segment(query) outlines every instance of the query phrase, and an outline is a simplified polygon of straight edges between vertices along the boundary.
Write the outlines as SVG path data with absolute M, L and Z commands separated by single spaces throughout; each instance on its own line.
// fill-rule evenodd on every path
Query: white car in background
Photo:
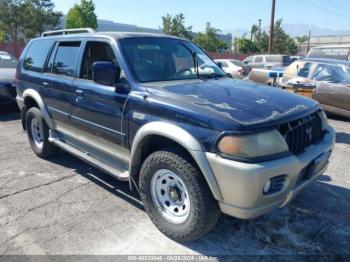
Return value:
M 217 59 L 215 60 L 214 60 L 217 64 L 224 72 L 228 74 L 234 78 L 238 79 L 242 79 L 246 77 L 248 75 L 249 71 L 248 67 L 245 66 L 240 60 L 232 59 Z

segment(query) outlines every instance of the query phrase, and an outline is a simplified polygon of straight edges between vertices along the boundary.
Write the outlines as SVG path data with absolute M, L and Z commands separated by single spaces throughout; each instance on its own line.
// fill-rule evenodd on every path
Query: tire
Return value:
M 47 158 L 52 156 L 57 153 L 58 149 L 53 144 L 49 142 L 48 137 L 49 139 L 49 129 L 42 115 L 40 109 L 33 107 L 28 110 L 26 117 L 26 129 L 28 137 L 31 147 L 35 154 L 42 158 Z
M 221 213 L 217 202 L 213 197 L 211 192 L 203 176 L 191 162 L 187 160 L 184 154 L 167 151 L 157 151 L 149 156 L 144 162 L 141 169 L 139 182 L 140 194 L 146 211 L 152 221 L 160 231 L 170 238 L 176 241 L 194 241 L 200 238 L 207 233 L 216 225 Z M 162 188 L 166 189 L 162 193 Z M 172 204 L 176 201 L 176 205 Z

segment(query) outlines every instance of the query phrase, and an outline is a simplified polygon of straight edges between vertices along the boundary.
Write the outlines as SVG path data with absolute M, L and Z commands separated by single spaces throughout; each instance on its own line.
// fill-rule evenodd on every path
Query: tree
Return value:
M 260 51 L 256 44 L 252 41 L 248 39 L 244 38 L 235 38 L 234 43 L 234 49 L 236 53 L 252 54 L 257 53 Z
M 200 46 L 204 49 L 209 52 L 217 52 L 218 50 L 227 49 L 227 46 L 225 42 L 217 37 L 217 35 L 220 31 L 220 30 L 213 27 L 211 27 L 210 23 L 206 23 L 206 30 L 205 34 L 201 33 L 197 34 L 194 40 L 195 43 Z
M 258 26 L 254 24 L 253 26 L 252 24 L 251 33 L 250 41 L 253 41 L 256 37 L 259 30 L 259 26 Z
M 4 31 L 0 31 L 0 44 L 4 43 L 6 40 L 6 33 Z
M 169 14 L 166 14 L 168 15 L 162 17 L 163 31 L 164 33 L 169 35 L 176 36 L 192 40 L 191 29 L 192 31 L 192 26 L 185 26 L 185 17 L 183 13 L 181 13 L 174 16 L 174 17 Z
M 56 26 L 61 15 L 62 14 L 54 11 L 54 4 L 49 0 L 0 0 L 0 31 L 4 31 L 9 41 L 16 43 L 16 44 L 23 40 L 25 41 L 29 38 L 39 35 L 45 30 Z
M 31 38 L 46 31 L 54 29 L 57 25 L 62 14 L 62 13 L 53 11 L 55 6 L 50 0 L 28 0 L 26 4 L 27 15 L 28 15 L 32 18 L 28 22 L 28 26 L 25 30 L 25 38 Z
M 95 6 L 92 0 L 81 0 L 80 4 L 75 4 L 69 11 L 66 18 L 66 28 L 84 28 L 86 27 L 96 29 L 97 27 L 97 16 L 95 13 Z

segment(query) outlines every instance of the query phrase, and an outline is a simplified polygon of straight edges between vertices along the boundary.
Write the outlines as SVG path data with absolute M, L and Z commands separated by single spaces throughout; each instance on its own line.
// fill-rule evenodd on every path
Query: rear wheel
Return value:
M 27 133 L 32 150 L 40 157 L 44 158 L 49 157 L 55 154 L 58 149 L 53 144 L 49 142 L 48 137 L 49 139 L 49 129 L 45 121 L 42 116 L 41 112 L 38 108 L 32 107 L 34 108 L 29 109 L 26 116 L 26 127 Z
M 193 241 L 198 239 L 211 230 L 215 225 L 220 215 L 220 212 L 217 201 L 213 198 L 210 190 L 203 176 L 194 165 L 181 154 L 169 151 L 159 151 L 150 155 L 145 161 L 141 169 L 140 180 L 140 189 L 141 197 L 148 215 L 159 230 L 172 239 L 179 241 Z

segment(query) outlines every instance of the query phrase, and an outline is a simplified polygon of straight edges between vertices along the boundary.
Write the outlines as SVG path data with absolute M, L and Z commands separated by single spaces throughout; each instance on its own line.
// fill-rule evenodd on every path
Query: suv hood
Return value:
M 276 88 L 256 84 L 251 82 L 228 79 L 217 79 L 189 81 L 178 81 L 175 83 L 164 82 L 158 83 L 150 83 L 145 86 L 148 92 L 158 97 L 152 101 L 157 101 L 169 107 L 176 107 L 176 114 L 180 114 L 181 111 L 186 111 L 187 115 L 193 118 L 200 118 L 213 128 L 223 129 L 232 129 L 261 128 L 269 126 L 273 126 L 302 116 L 318 108 L 318 103 L 313 100 Z M 199 119 L 195 119 L 197 123 Z

